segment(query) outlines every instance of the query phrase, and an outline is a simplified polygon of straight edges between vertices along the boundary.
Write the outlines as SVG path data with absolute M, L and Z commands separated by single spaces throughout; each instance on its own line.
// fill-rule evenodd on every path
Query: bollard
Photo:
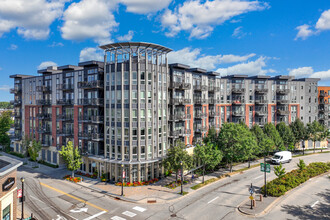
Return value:
M 263 199 L 263 196 L 262 195 L 258 195 L 260 196 L 260 200 L 262 203 Z
M 253 207 L 256 207 L 256 200 L 255 199 L 251 200 L 253 201 Z

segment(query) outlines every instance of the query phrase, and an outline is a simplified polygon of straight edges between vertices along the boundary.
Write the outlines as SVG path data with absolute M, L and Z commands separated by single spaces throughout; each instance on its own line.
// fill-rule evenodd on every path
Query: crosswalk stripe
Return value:
M 125 220 L 127 219 L 117 216 L 115 216 L 110 219 L 114 220 Z
M 142 212 L 146 211 L 146 209 L 138 206 L 134 207 L 133 209 L 137 211 Z
M 136 214 L 132 212 L 128 211 L 123 212 L 122 214 L 127 216 L 132 217 L 136 216 Z

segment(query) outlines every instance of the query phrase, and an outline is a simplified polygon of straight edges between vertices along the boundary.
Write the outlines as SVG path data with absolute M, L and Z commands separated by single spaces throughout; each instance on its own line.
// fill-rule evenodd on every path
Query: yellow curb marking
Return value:
M 52 187 L 46 184 L 42 183 L 39 183 L 43 186 L 53 190 L 60 193 L 72 198 L 76 200 L 86 204 L 90 206 L 103 211 L 107 212 L 109 211 L 105 209 L 93 204 L 88 202 L 84 200 L 69 194 L 64 192 L 65 191 L 62 191 L 58 189 Z

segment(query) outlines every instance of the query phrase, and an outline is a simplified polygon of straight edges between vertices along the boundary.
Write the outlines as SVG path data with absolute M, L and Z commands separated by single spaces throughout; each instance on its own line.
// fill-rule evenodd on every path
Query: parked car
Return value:
M 292 159 L 292 153 L 288 151 L 283 151 L 275 153 L 271 160 L 272 163 L 274 164 L 289 163 Z

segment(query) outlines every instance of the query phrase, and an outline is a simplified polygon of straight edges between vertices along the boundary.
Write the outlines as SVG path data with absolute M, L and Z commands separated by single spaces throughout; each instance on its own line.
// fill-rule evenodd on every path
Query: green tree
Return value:
M 25 157 L 28 152 L 28 148 L 30 147 L 32 141 L 31 140 L 27 134 L 26 136 L 22 138 L 22 146 L 21 144 L 22 148 L 22 154 L 25 154 Z
M 174 170 L 176 173 L 176 182 L 178 177 L 178 172 L 181 168 L 180 162 L 182 161 L 183 165 L 184 168 L 188 169 L 192 167 L 192 158 L 185 149 L 186 148 L 185 144 L 181 141 L 177 141 L 175 145 L 170 147 L 167 151 L 166 157 L 163 162 L 165 169 L 170 170 Z
M 71 171 L 72 173 L 72 177 L 74 177 L 74 171 L 80 168 L 80 167 L 82 163 L 81 154 L 80 156 L 79 150 L 78 148 L 73 146 L 73 142 L 71 141 L 69 141 L 66 146 L 62 146 L 62 148 L 60 152 L 59 152 L 63 159 L 66 165 L 67 169 Z
M 280 151 L 285 149 L 282 138 L 281 137 L 275 127 L 272 123 L 267 123 L 264 127 L 264 132 L 268 137 L 272 139 L 277 149 L 278 150 Z
M 13 122 L 11 118 L 11 111 L 4 111 L 0 116 L 0 145 L 2 145 L 6 151 L 9 151 L 10 145 L 10 139 L 8 133 L 6 133 L 10 130 L 10 126 L 14 123 Z
M 297 163 L 297 166 L 301 172 L 303 170 L 306 168 L 306 165 L 304 161 L 305 160 L 299 159 L 299 163 Z
M 247 150 L 252 146 L 250 145 L 256 145 L 256 140 L 255 138 L 249 130 L 244 126 L 240 124 L 229 123 L 225 123 L 220 131 L 219 136 L 219 147 L 222 152 L 226 162 L 230 164 L 230 172 L 232 172 L 232 165 L 233 161 L 239 161 L 245 158 L 246 158 L 246 154 Z
M 250 130 L 254 135 L 256 139 L 258 146 L 259 147 L 255 149 L 255 155 L 261 155 L 259 154 L 264 153 L 263 148 L 263 146 L 261 144 L 262 139 L 266 136 L 265 135 L 263 131 L 258 124 L 254 124 Z
M 266 135 L 264 134 L 259 143 L 259 144 L 261 148 L 262 153 L 263 152 L 265 157 L 270 154 L 268 153 L 272 151 L 275 149 L 275 145 L 272 139 Z
M 298 118 L 295 121 L 290 124 L 290 127 L 292 132 L 294 136 L 295 145 L 299 144 L 302 141 L 307 139 L 307 134 L 306 129 L 302 121 Z
M 13 107 L 13 105 L 12 105 L 8 102 L 0 102 L 0 109 L 12 109 Z
M 208 130 L 208 134 L 204 137 L 203 141 L 205 144 L 209 143 L 209 142 L 214 144 L 217 143 L 218 135 L 215 128 L 213 127 L 212 127 Z
M 194 156 L 197 161 L 203 165 L 203 184 L 204 182 L 205 167 L 206 168 L 212 169 L 220 163 L 222 159 L 222 155 L 221 151 L 216 148 L 212 143 L 208 142 L 207 144 L 197 144 L 195 148 L 194 149 Z
M 28 152 L 30 156 L 30 159 L 35 162 L 36 162 L 38 157 L 39 157 L 39 153 L 42 147 L 41 143 L 36 141 L 37 140 L 33 140 L 31 145 L 28 148 Z
M 284 176 L 285 174 L 285 169 L 282 165 L 281 163 L 279 166 L 275 166 L 274 169 L 274 174 L 278 177 L 280 178 Z
M 308 123 L 307 126 L 307 132 L 308 136 L 313 142 L 314 149 L 313 151 L 315 154 L 316 141 L 320 141 L 323 140 L 323 133 L 325 129 L 324 126 L 317 121 L 313 121 L 312 123 Z
M 291 130 L 289 126 L 288 126 L 283 122 L 281 122 L 276 125 L 276 129 L 281 137 L 282 137 L 283 142 L 286 148 L 286 149 L 290 149 L 295 142 L 295 137 Z

